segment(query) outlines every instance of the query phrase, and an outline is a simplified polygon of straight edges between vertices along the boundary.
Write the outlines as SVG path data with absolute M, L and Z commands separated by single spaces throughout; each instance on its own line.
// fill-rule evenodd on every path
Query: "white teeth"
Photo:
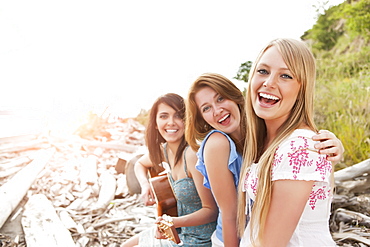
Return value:
M 218 121 L 219 123 L 223 121 L 228 117 L 229 117 L 230 114 L 225 115 L 222 119 L 221 119 Z
M 259 93 L 260 96 L 267 99 L 274 100 L 278 100 L 280 99 L 272 95 L 263 93 Z
M 174 133 L 178 131 L 177 130 L 167 129 L 166 132 L 170 133 Z

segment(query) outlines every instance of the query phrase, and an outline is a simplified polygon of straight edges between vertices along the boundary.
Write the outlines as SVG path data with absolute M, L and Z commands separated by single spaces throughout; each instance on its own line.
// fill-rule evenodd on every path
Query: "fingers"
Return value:
M 149 193 L 145 193 L 145 192 L 141 194 L 141 199 L 145 206 L 150 206 L 155 204 L 156 203 L 155 198 Z
M 316 141 L 320 141 L 321 142 L 315 144 L 315 148 L 319 150 L 319 153 L 329 155 L 328 160 L 336 162 L 338 162 L 343 158 L 344 148 L 341 141 L 337 138 L 335 134 L 327 130 L 320 130 L 318 134 L 312 137 L 312 139 Z
M 327 156 L 326 160 L 331 161 L 333 165 L 334 165 L 340 162 L 341 160 L 341 156 L 337 155 L 335 156 Z
M 155 238 L 160 239 L 166 239 L 166 238 L 160 231 L 158 227 L 156 227 Z
M 318 134 L 313 136 L 312 139 L 315 141 L 322 141 L 330 139 L 337 139 L 336 135 L 333 133 L 327 130 L 320 130 Z
M 325 154 L 332 157 L 338 156 L 340 153 L 338 147 L 334 146 L 330 146 L 329 148 L 329 146 L 323 149 L 320 149 L 319 152 L 321 154 Z
M 326 140 L 315 144 L 314 146 L 315 148 L 320 150 L 320 151 L 334 147 L 338 147 L 338 143 L 337 143 L 333 140 Z
M 151 196 L 147 196 L 144 201 L 144 205 L 146 206 L 150 206 L 155 204 L 156 202 Z

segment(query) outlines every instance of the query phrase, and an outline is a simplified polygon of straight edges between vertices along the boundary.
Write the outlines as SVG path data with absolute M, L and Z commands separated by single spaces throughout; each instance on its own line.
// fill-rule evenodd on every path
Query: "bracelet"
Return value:
M 173 225 L 173 220 L 171 216 L 164 214 L 162 216 L 163 219 L 172 225 Z

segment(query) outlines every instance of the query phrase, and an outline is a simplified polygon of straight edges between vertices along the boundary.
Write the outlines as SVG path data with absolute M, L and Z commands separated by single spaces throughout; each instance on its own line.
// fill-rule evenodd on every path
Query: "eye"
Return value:
M 268 74 L 267 70 L 265 69 L 259 69 L 258 68 L 257 73 L 262 74 Z
M 220 95 L 217 97 L 217 102 L 222 102 L 224 99 L 224 97 Z
M 177 113 L 177 114 L 174 115 L 174 117 L 178 119 L 182 119 L 181 115 Z
M 293 79 L 293 77 L 287 74 L 283 74 L 282 77 L 285 79 Z
M 160 114 L 159 117 L 161 119 L 167 119 L 168 117 L 168 115 L 166 114 Z
M 209 111 L 210 107 L 211 106 L 205 106 L 201 108 L 201 112 L 203 113 Z

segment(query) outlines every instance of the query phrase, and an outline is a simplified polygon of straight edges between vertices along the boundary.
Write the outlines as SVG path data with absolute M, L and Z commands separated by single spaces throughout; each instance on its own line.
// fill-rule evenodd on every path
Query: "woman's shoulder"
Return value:
M 204 146 L 206 143 L 213 142 L 220 142 L 220 144 L 224 143 L 225 144 L 232 142 L 233 142 L 231 138 L 225 133 L 221 131 L 217 130 L 211 130 L 204 139 L 202 143 Z
M 185 148 L 184 152 L 184 156 L 187 163 L 193 163 L 195 164 L 198 158 L 197 157 L 197 152 L 193 150 L 190 146 L 187 146 L 187 148 Z
M 316 133 L 314 131 L 307 129 L 295 129 L 297 130 L 293 131 L 291 135 L 287 138 L 279 145 L 280 149 L 284 149 L 289 148 L 287 149 L 305 148 L 314 149 L 313 145 L 317 142 L 312 140 L 312 135 L 313 137 Z
M 204 147 L 208 147 L 206 148 L 212 147 L 212 149 L 222 149 L 226 147 L 230 146 L 230 140 L 231 140 L 228 136 L 228 135 L 223 132 L 215 130 L 213 130 L 208 134 L 206 139 L 202 143 Z

